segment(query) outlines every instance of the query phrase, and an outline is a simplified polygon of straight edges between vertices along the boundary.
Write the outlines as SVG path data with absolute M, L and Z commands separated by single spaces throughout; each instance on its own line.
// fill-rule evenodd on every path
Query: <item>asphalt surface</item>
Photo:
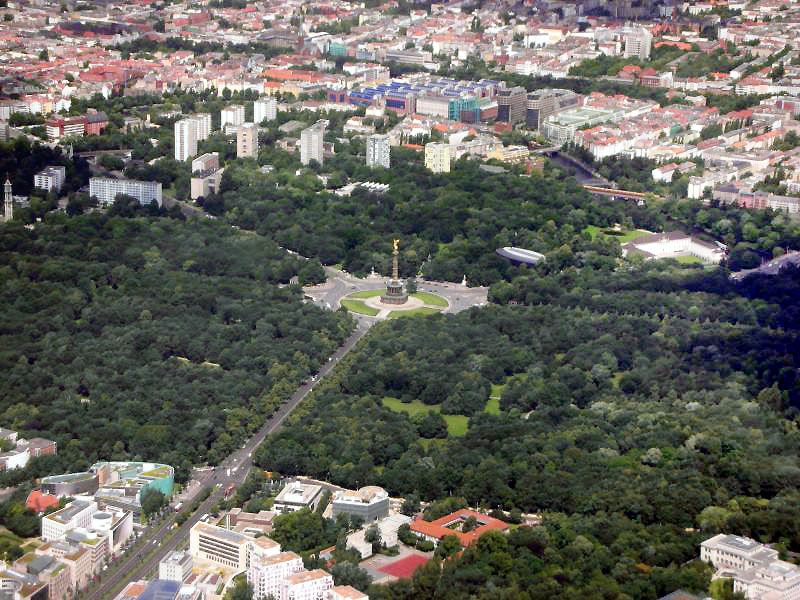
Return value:
M 223 498 L 225 488 L 232 483 L 237 486 L 244 482 L 252 465 L 252 453 L 268 435 L 278 430 L 284 421 L 314 388 L 357 343 L 367 332 L 374 321 L 359 318 L 356 330 L 323 366 L 315 377 L 300 386 L 295 392 L 243 446 L 230 455 L 215 468 L 197 477 L 201 483 L 198 492 L 207 486 L 215 486 L 211 494 L 199 507 L 174 533 L 167 541 L 163 541 L 175 522 L 175 514 L 171 516 L 154 529 L 148 527 L 138 543 L 113 564 L 113 572 L 104 575 L 102 581 L 85 591 L 81 597 L 87 600 L 110 600 L 128 583 L 146 578 L 148 574 L 157 571 L 158 563 L 170 552 L 186 545 L 191 528 Z

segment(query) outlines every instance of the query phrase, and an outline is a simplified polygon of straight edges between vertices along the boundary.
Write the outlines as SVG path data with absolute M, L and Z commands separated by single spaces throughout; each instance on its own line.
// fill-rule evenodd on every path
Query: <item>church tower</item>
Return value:
M 12 220 L 13 216 L 12 188 L 12 185 L 7 175 L 7 177 L 4 186 L 4 222 L 8 222 Z

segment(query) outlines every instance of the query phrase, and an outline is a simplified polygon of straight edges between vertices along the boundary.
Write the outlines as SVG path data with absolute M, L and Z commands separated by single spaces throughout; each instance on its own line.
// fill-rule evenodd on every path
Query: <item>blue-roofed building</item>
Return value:
M 138 600 L 176 600 L 181 587 L 181 583 L 176 581 L 166 580 L 154 580 L 149 583 L 142 594 L 139 596 Z

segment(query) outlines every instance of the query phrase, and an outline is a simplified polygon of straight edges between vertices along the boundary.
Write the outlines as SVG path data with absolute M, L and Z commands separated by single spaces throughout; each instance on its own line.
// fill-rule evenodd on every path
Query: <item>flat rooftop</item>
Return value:
M 306 504 L 310 503 L 322 490 L 321 486 L 317 485 L 297 483 L 290 483 L 284 487 L 275 499 L 275 503 Z

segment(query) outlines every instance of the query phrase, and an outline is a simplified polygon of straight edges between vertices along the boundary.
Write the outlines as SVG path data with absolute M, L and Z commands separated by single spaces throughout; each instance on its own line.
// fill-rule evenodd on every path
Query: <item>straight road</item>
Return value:
M 168 540 L 164 541 L 175 521 L 175 515 L 170 516 L 153 531 L 147 530 L 138 544 L 123 555 L 114 566 L 115 570 L 81 597 L 87 600 L 110 600 L 130 582 L 145 578 L 148 574 L 157 570 L 158 563 L 170 552 L 186 544 L 190 529 L 223 498 L 225 488 L 232 483 L 238 486 L 245 480 L 252 464 L 252 454 L 268 435 L 277 431 L 285 420 L 323 378 L 329 374 L 340 360 L 347 354 L 368 331 L 374 321 L 359 318 L 356 330 L 336 351 L 313 379 L 301 385 L 295 392 L 240 449 L 234 452 L 207 474 L 201 483 L 215 486 L 211 494 L 200 506 L 173 534 Z

